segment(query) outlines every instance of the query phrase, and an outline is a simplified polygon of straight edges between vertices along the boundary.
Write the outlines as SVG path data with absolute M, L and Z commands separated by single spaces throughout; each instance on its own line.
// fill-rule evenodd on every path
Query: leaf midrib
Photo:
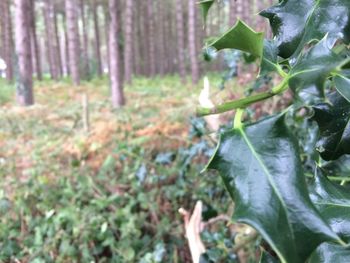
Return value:
M 286 215 L 288 227 L 290 231 L 293 240 L 296 240 L 295 239 L 292 226 L 291 226 L 289 221 L 288 212 L 286 208 L 287 206 L 284 201 L 281 194 L 278 190 L 273 180 L 273 178 L 268 169 L 265 165 L 263 161 L 255 150 L 253 146 L 248 137 L 244 131 L 243 128 L 239 128 L 238 130 L 246 143 L 248 147 L 262 168 L 273 190 L 277 196 L 281 203 Z M 287 262 L 286 260 L 281 253 L 275 246 L 271 241 L 271 245 L 279 256 L 282 262 Z

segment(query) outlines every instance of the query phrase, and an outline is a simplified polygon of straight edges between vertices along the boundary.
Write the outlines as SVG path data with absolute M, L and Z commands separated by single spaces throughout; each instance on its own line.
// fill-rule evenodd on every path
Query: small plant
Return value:
M 279 84 L 265 92 L 258 92 L 253 95 L 210 108 L 198 108 L 198 114 L 202 116 L 236 110 L 233 129 L 223 132 L 216 152 L 208 164 L 208 168 L 218 170 L 228 191 L 235 203 L 234 220 L 251 225 L 262 235 L 263 242 L 260 262 L 286 262 L 290 263 L 313 262 L 350 262 L 350 231 L 350 194 L 348 190 L 349 175 L 350 133 L 350 55 L 349 50 L 350 30 L 350 2 L 346 0 L 333 1 L 283 0 L 277 4 L 261 12 L 262 16 L 269 19 L 274 35 L 274 39 L 264 39 L 264 34 L 255 32 L 241 20 L 236 25 L 218 39 L 209 44 L 209 48 L 241 50 L 255 57 L 260 66 L 259 77 L 278 75 Z M 276 115 L 267 116 L 256 122 L 243 124 L 242 120 L 246 108 L 255 103 L 283 94 L 287 89 L 293 93 L 293 100 L 290 106 Z M 201 2 L 204 18 L 215 1 L 207 0 Z

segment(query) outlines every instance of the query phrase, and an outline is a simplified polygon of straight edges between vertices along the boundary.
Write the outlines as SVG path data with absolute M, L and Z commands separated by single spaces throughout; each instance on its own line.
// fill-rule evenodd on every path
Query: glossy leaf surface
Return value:
M 335 232 L 346 242 L 350 242 L 350 192 L 346 188 L 334 183 L 330 181 L 319 171 L 313 183 L 310 188 L 310 196 L 313 202 L 323 216 Z M 328 243 L 320 246 L 311 258 L 311 262 L 350 262 L 350 247 L 346 247 L 339 245 Z
M 297 93 L 303 92 L 303 93 L 307 92 L 310 94 L 303 94 L 304 101 L 311 101 L 315 98 L 323 97 L 323 90 L 326 80 L 329 76 L 331 72 L 344 63 L 345 59 L 341 56 L 337 54 L 330 50 L 327 44 L 327 38 L 324 39 L 298 59 L 294 66 L 292 68 L 290 72 L 290 77 L 289 84 L 293 91 Z
M 263 33 L 257 33 L 242 21 L 238 20 L 235 26 L 233 27 L 212 43 L 210 45 L 217 50 L 228 49 L 235 49 L 247 52 L 257 57 L 261 57 L 263 52 L 263 45 L 264 37 Z
M 320 40 L 328 33 L 328 43 L 332 46 L 338 39 L 342 39 L 347 43 L 350 38 L 350 1 L 346 0 L 282 0 L 276 5 L 261 12 L 261 15 L 269 19 L 271 26 L 279 47 L 279 56 L 287 58 L 294 54 L 298 55 L 305 45 L 312 40 Z
M 242 128 L 233 130 L 222 134 L 220 144 L 208 167 L 209 168 L 218 170 L 231 196 L 235 202 L 234 220 L 254 226 L 278 255 L 282 262 L 304 262 L 316 248 L 319 244 L 325 241 L 338 239 L 337 235 L 333 232 L 321 217 L 310 201 L 300 162 L 297 143 L 285 124 L 283 115 L 279 115 Z
M 317 143 L 317 149 L 323 159 L 328 160 L 334 160 L 345 154 L 350 154 L 350 103 L 335 91 L 329 97 L 329 103 L 320 103 L 313 107 L 314 111 L 314 116 L 311 118 L 316 121 L 320 130 L 320 138 Z

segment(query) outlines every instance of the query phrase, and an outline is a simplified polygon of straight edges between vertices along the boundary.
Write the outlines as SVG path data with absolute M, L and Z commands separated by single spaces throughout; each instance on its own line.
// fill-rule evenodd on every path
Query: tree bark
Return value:
M 68 41 L 69 57 L 69 61 L 71 74 L 74 85 L 79 85 L 80 83 L 79 57 L 80 51 L 79 32 L 77 22 L 78 7 L 77 6 L 76 0 L 66 0 L 65 3 L 66 10 L 67 28 Z
M 32 51 L 34 55 L 33 58 L 33 67 L 35 70 L 37 78 L 40 82 L 42 79 L 42 71 L 41 62 L 40 51 L 38 43 L 37 36 L 35 18 L 35 1 L 31 0 L 31 4 L 30 2 L 31 7 L 29 17 L 30 15 L 30 31 L 31 39 Z
M 93 4 L 92 9 L 94 25 L 95 44 L 95 56 L 97 64 L 97 74 L 100 78 L 102 75 L 102 70 L 101 51 L 100 40 L 99 23 L 97 13 L 97 8 L 98 8 L 97 4 L 97 0 L 93 0 Z
M 14 46 L 12 32 L 12 22 L 10 12 L 10 7 L 9 0 L 1 0 L 0 2 L 2 15 L 3 35 L 3 49 L 4 51 L 3 58 L 6 64 L 6 78 L 8 82 L 12 82 L 14 77 L 13 62 L 14 50 Z
M 191 68 L 192 82 L 193 84 L 197 84 L 199 80 L 199 66 L 197 54 L 196 41 L 196 0 L 189 0 L 188 11 L 189 12 L 188 17 L 188 33 L 189 49 L 191 64 Z
M 184 26 L 183 13 L 183 0 L 177 0 L 176 3 L 176 10 L 177 30 L 177 46 L 178 52 L 177 50 L 178 59 L 178 63 L 179 73 L 183 84 L 184 83 L 186 82 L 186 74 L 185 57 L 185 53 L 184 55 L 185 49 L 185 44 L 184 46 L 185 38 Z
M 108 7 L 109 6 L 104 6 L 104 22 L 105 30 L 106 36 L 105 34 L 106 46 L 106 58 L 107 62 L 108 72 L 110 72 L 111 65 L 110 64 L 110 53 L 109 36 L 110 18 Z
M 28 106 L 34 104 L 33 88 L 32 71 L 31 48 L 30 43 L 30 19 L 28 10 L 30 10 L 30 0 L 15 0 L 15 14 L 16 22 L 15 31 L 16 47 L 16 51 L 18 58 L 18 72 L 17 95 L 17 100 L 20 105 L 24 106 Z
M 56 9 L 54 9 L 54 22 L 55 36 L 56 46 L 57 54 L 56 54 L 58 62 L 58 68 L 59 76 L 62 77 L 63 75 L 63 64 L 61 54 L 61 53 L 60 34 L 57 23 L 58 16 L 57 15 Z
M 112 104 L 114 108 L 119 108 L 125 104 L 125 101 L 122 84 L 120 67 L 121 65 L 120 61 L 120 57 L 118 43 L 119 37 L 118 33 L 120 29 L 118 14 L 118 8 L 120 8 L 120 4 L 118 0 L 109 0 L 110 23 L 109 28 L 109 32 L 110 62 L 110 74 L 109 72 L 111 86 L 112 100 Z
M 124 60 L 124 71 L 125 75 L 124 76 L 126 83 L 130 84 L 132 79 L 133 67 L 132 63 L 133 59 L 133 27 L 134 15 L 133 17 L 134 11 L 134 0 L 127 0 L 126 2 L 125 23 L 125 44 L 124 53 L 125 51 Z
M 65 70 L 66 76 L 70 76 L 71 74 L 70 67 L 69 48 L 68 39 L 68 35 L 67 31 L 68 31 L 67 27 L 66 16 L 64 15 L 64 49 L 64 54 L 65 60 L 64 58 L 65 64 Z
M 235 0 L 230 0 L 229 18 L 229 26 L 232 27 L 235 23 L 237 17 L 236 10 L 237 10 L 236 5 L 240 4 Z
M 55 80 L 58 80 L 59 74 L 59 67 L 58 69 L 59 63 L 57 53 L 58 52 L 57 48 L 57 44 L 55 36 L 54 19 L 54 8 L 52 0 L 48 0 L 44 2 L 43 12 L 45 24 L 46 39 L 47 47 L 47 52 L 51 78 Z
M 81 15 L 82 27 L 83 45 L 83 50 L 82 54 L 83 60 L 83 70 L 84 76 L 89 78 L 90 74 L 88 50 L 88 34 L 86 26 L 86 22 L 84 0 L 80 0 L 80 7 Z
M 147 9 L 147 17 L 149 29 L 148 30 L 149 53 L 150 58 L 149 63 L 150 71 L 150 75 L 152 76 L 156 75 L 156 57 L 155 40 L 155 36 L 154 17 L 154 0 L 148 0 Z

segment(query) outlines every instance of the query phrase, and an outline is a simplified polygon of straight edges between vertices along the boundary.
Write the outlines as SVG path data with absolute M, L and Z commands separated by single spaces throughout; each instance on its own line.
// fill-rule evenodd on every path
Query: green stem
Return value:
M 197 108 L 197 116 L 203 116 L 222 113 L 236 109 L 242 108 L 243 109 L 257 102 L 265 100 L 283 92 L 288 88 L 288 82 L 289 78 L 285 78 L 278 86 L 274 87 L 271 91 L 260 93 L 244 98 L 228 102 L 217 106 L 212 108 L 205 108 L 201 107 Z
M 242 122 L 242 118 L 244 111 L 244 109 L 237 109 L 237 111 L 235 115 L 234 122 L 234 129 L 241 129 L 243 125 Z
M 334 176 L 327 176 L 327 177 L 330 181 L 339 182 L 350 182 L 350 177 L 346 177 Z M 313 174 L 307 173 L 304 175 L 309 178 L 314 178 L 315 176 Z

